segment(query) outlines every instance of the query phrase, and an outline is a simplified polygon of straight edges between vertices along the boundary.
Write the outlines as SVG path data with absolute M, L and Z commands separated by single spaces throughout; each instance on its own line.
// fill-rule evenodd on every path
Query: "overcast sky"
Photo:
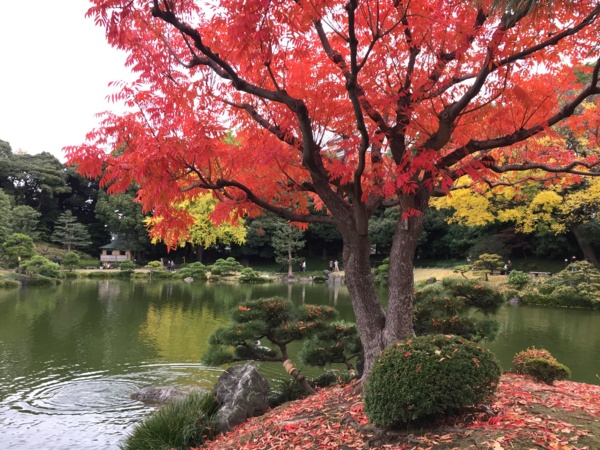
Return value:
M 130 77 L 124 66 L 125 54 L 110 47 L 105 41 L 103 29 L 95 26 L 93 20 L 84 17 L 89 5 L 86 0 L 0 0 L 0 139 L 10 142 L 14 153 L 20 149 L 32 154 L 48 151 L 64 162 L 63 146 L 82 144 L 86 133 L 99 123 L 94 114 L 113 108 L 106 98 L 112 91 L 108 86 L 109 81 L 123 80 Z

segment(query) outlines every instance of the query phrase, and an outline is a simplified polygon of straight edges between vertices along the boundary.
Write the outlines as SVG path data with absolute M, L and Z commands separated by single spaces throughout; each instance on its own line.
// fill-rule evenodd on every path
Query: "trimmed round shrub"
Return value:
M 0 288 L 15 288 L 20 286 L 20 282 L 16 280 L 8 279 L 0 279 Z
M 260 275 L 251 268 L 247 267 L 242 270 L 238 281 L 241 283 L 262 283 L 268 281 L 260 276 Z
M 519 289 L 526 285 L 529 281 L 529 277 L 526 273 L 516 270 L 512 270 L 509 274 L 507 280 L 508 284 L 518 289 Z
M 570 369 L 566 366 L 560 363 L 552 356 L 550 352 L 544 349 L 538 349 L 533 347 L 516 354 L 513 360 L 513 367 L 515 372 L 519 374 L 525 374 L 532 377 L 537 381 L 552 385 L 554 381 L 569 379 L 571 375 Z
M 462 408 L 479 404 L 490 399 L 498 384 L 501 372 L 500 367 L 494 355 L 489 351 L 466 339 L 451 335 L 426 335 L 402 341 L 387 348 L 376 358 L 365 386 L 364 397 L 365 414 L 372 423 L 378 426 L 389 427 L 400 424 L 434 419 L 440 415 L 447 415 L 459 412 Z
M 61 279 L 48 277 L 41 275 L 34 275 L 25 281 L 28 286 L 45 287 L 54 286 L 62 284 Z
M 129 260 L 123 260 L 119 265 L 119 269 L 122 271 L 134 271 L 137 267 L 137 265 L 131 261 Z
M 522 366 L 523 373 L 532 376 L 535 380 L 552 386 L 554 381 L 569 379 L 571 375 L 570 369 L 566 366 L 555 361 L 542 358 L 533 358 L 525 361 Z
M 538 349 L 534 347 L 531 347 L 527 349 L 516 354 L 512 362 L 513 368 L 516 373 L 523 373 L 523 364 L 528 360 L 536 358 L 543 358 L 552 361 L 556 361 L 549 351 L 544 349 Z
M 79 274 L 76 272 L 65 272 L 61 275 L 66 279 L 74 279 L 79 278 Z
M 208 269 L 205 265 L 200 262 L 194 262 L 180 269 L 177 274 L 176 277 L 180 279 L 184 279 L 190 277 L 192 277 L 195 281 L 200 280 L 207 280 L 207 273 Z

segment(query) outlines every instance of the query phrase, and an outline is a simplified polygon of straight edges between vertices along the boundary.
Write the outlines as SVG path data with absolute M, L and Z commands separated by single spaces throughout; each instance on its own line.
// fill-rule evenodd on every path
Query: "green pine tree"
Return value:
M 55 225 L 55 228 L 51 238 L 52 241 L 63 245 L 69 251 L 77 247 L 84 247 L 90 244 L 90 236 L 85 226 L 77 222 L 77 220 L 70 211 L 66 211 L 59 216 Z

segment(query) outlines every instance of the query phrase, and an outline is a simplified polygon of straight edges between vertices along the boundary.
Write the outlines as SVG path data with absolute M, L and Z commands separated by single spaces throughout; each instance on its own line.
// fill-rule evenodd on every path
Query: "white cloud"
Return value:
M 98 121 L 94 114 L 114 108 L 105 98 L 113 91 L 107 86 L 110 81 L 129 79 L 131 75 L 124 65 L 125 54 L 110 47 L 106 42 L 103 29 L 94 25 L 93 20 L 84 18 L 89 3 L 81 0 L 30 0 L 26 1 L 0 0 L 0 139 L 8 141 L 14 151 L 21 149 L 32 154 L 47 151 L 64 161 L 63 146 L 83 143 L 86 133 L 96 126 Z

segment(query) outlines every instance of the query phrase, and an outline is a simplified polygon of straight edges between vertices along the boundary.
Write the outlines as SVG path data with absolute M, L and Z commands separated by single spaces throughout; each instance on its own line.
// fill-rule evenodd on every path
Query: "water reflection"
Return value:
M 342 285 L 243 285 L 223 283 L 188 284 L 184 283 L 96 281 L 76 281 L 59 287 L 0 290 L 0 403 L 0 449 L 25 449 L 42 447 L 48 450 L 80 449 L 84 445 L 95 449 L 116 449 L 120 440 L 151 408 L 130 398 L 129 394 L 136 388 L 154 385 L 176 385 L 190 389 L 212 387 L 221 370 L 201 366 L 198 362 L 207 345 L 208 336 L 228 321 L 228 311 L 246 299 L 279 296 L 295 302 L 335 306 L 343 319 L 354 320 L 353 313 L 346 288 Z M 575 380 L 599 384 L 595 374 L 600 372 L 600 312 L 508 306 L 498 312 L 500 331 L 496 340 L 485 344 L 497 354 L 504 368 L 508 369 L 515 353 L 533 345 L 546 348 L 571 369 Z M 260 368 L 271 380 L 284 379 L 286 375 L 280 363 L 262 363 Z M 307 375 L 316 374 L 317 370 L 302 368 Z M 300 348 L 296 343 L 290 350 L 296 353 Z

